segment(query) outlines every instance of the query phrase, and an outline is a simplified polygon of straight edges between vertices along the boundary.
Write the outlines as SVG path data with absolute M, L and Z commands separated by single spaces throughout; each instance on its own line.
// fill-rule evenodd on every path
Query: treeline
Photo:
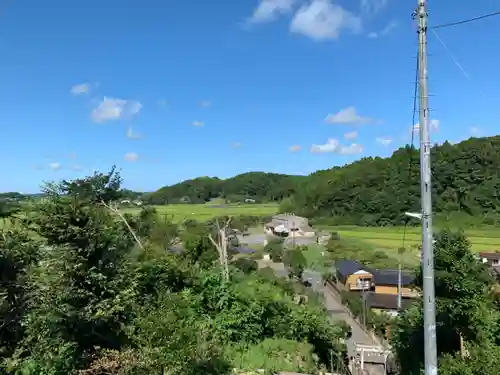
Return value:
M 292 196 L 282 202 L 282 211 L 293 211 L 304 216 L 318 218 L 326 218 L 332 224 L 383 225 L 400 225 L 406 221 L 405 211 L 420 211 L 420 173 L 419 150 L 408 146 L 395 151 L 390 158 L 373 157 L 365 158 L 349 165 L 316 172 L 307 178 L 307 183 Z M 434 210 L 442 216 L 464 215 L 482 217 L 483 223 L 490 224 L 498 224 L 500 208 L 500 136 L 484 138 L 472 138 L 455 145 L 446 142 L 431 148 L 432 166 L 432 189 Z
M 258 203 L 262 202 L 279 201 L 296 193 L 300 183 L 306 179 L 304 176 L 293 176 L 281 174 L 260 172 L 249 172 L 227 179 L 220 179 L 216 177 L 202 177 L 184 181 L 174 185 L 164 187 L 152 193 L 143 195 L 143 200 L 150 204 L 160 204 L 191 203 L 195 204 L 207 202 L 215 198 L 223 198 L 229 202 L 243 202 L 249 199 Z
M 234 262 L 229 265 L 229 279 L 224 277 L 219 266 L 219 255 L 213 241 L 218 241 L 218 232 L 213 225 L 191 222 L 181 228 L 147 206 L 137 215 L 122 215 L 116 207 L 122 197 L 120 177 L 112 171 L 78 180 L 51 184 L 45 189 L 46 199 L 34 202 L 16 219 L 18 224 L 0 232 L 0 372 L 12 375 L 145 375 L 168 374 L 172 375 L 231 374 L 234 368 L 247 372 L 258 369 L 312 373 L 329 366 L 331 358 L 345 358 L 345 347 L 341 342 L 349 332 L 346 326 L 331 322 L 324 307 L 313 300 L 303 303 L 295 302 L 305 292 L 300 285 L 276 278 L 272 271 L 258 271 L 255 262 Z M 183 246 L 179 254 L 170 250 L 179 243 Z

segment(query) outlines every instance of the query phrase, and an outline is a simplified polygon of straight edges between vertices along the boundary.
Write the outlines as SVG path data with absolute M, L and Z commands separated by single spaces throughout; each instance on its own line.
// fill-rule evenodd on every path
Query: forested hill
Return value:
M 282 203 L 282 209 L 311 217 L 336 217 L 339 223 L 369 225 L 401 224 L 405 220 L 404 211 L 420 211 L 420 167 L 418 150 L 407 147 L 396 150 L 390 158 L 366 158 L 346 166 L 317 172 L 308 177 L 305 187 L 298 190 L 296 194 Z M 455 145 L 448 143 L 433 147 L 431 151 L 433 174 L 432 186 L 434 210 L 438 213 L 462 213 L 475 216 L 482 216 L 485 223 L 490 219 L 492 225 L 498 221 L 500 210 L 500 136 L 482 138 L 472 138 Z
M 249 172 L 227 179 L 220 179 L 216 177 L 201 177 L 184 181 L 174 185 L 164 187 L 152 193 L 147 194 L 142 198 L 150 204 L 162 204 L 177 203 L 181 201 L 192 203 L 203 203 L 215 198 L 223 197 L 232 202 L 240 202 L 246 199 L 252 199 L 257 202 L 270 201 L 280 201 L 296 193 L 301 183 L 306 181 L 307 177 L 303 176 L 294 176 L 282 174 L 259 172 Z
M 201 203 L 217 197 L 225 197 L 232 201 L 241 201 L 248 197 L 260 201 L 282 201 L 281 209 L 310 217 L 336 217 L 340 223 L 372 225 L 399 224 L 404 221 L 403 212 L 420 208 L 419 162 L 418 150 L 407 147 L 395 151 L 390 158 L 365 158 L 345 166 L 319 171 L 308 176 L 296 176 L 259 172 L 246 173 L 224 180 L 212 177 L 201 177 L 162 188 L 146 196 L 149 203 L 161 204 L 178 202 L 183 199 L 192 203 Z M 500 136 L 484 138 L 472 138 L 455 145 L 448 143 L 432 147 L 434 208 L 436 212 L 447 213 L 461 212 L 465 214 L 486 216 L 500 211 Z

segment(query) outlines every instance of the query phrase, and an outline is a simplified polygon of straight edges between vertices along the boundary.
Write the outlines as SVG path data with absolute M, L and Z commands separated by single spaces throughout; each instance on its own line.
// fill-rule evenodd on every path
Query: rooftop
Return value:
M 375 285 L 398 286 L 398 269 L 378 269 L 373 272 Z M 408 286 L 414 283 L 415 275 L 411 273 L 406 271 L 402 271 L 401 280 L 403 286 Z

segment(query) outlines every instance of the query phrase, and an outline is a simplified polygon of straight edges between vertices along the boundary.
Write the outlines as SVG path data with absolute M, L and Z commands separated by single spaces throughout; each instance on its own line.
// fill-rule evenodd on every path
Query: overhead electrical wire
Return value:
M 411 185 L 412 181 L 412 177 L 414 159 L 413 156 L 415 135 L 415 131 L 417 108 L 418 82 L 419 82 L 419 60 L 417 54 L 416 61 L 416 67 L 414 83 L 413 98 L 412 122 L 411 129 L 411 147 L 408 153 L 409 157 L 408 168 L 408 185 Z M 408 220 L 405 220 L 404 228 L 403 233 L 402 244 L 401 248 L 404 250 L 406 242 L 408 222 Z
M 431 27 L 431 29 L 438 29 L 451 27 L 468 23 L 484 19 L 495 16 L 499 16 L 500 15 L 500 11 L 496 11 L 498 12 L 495 12 L 476 17 L 463 20 L 455 22 L 440 24 L 436 26 Z

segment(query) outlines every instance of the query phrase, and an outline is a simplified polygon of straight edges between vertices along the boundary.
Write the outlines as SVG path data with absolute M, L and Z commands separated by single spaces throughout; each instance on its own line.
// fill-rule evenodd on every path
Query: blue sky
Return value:
M 305 174 L 355 160 L 365 156 L 387 156 L 410 140 L 416 47 L 416 28 L 410 16 L 417 3 L 411 0 L 318 0 L 160 1 L 88 0 L 84 1 L 46 0 L 42 2 L 19 0 L 0 3 L 0 120 L 3 141 L 0 150 L 0 191 L 37 192 L 42 181 L 72 178 L 118 165 L 129 189 L 151 190 L 186 179 L 204 175 L 226 177 L 252 170 Z M 496 35 L 500 35 L 500 16 L 437 31 L 444 47 L 431 31 L 429 38 L 429 69 L 434 142 L 459 141 L 474 135 L 495 135 L 498 122 L 499 47 Z M 430 24 L 437 25 L 500 10 L 497 0 L 443 1 L 430 1 Z

